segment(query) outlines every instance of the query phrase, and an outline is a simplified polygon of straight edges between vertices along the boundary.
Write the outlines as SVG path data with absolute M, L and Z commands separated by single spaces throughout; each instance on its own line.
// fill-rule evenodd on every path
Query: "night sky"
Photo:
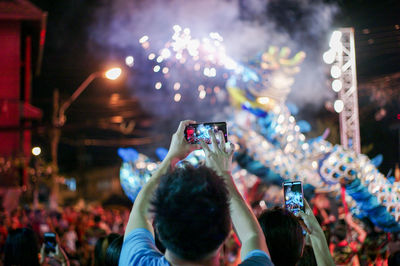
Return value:
M 122 80 L 115 83 L 101 79 L 96 79 L 70 108 L 67 113 L 67 122 L 63 128 L 59 152 L 59 161 L 61 172 L 70 172 L 79 167 L 88 169 L 101 165 L 118 165 L 119 161 L 115 150 L 120 146 L 129 146 L 128 140 L 136 139 L 140 141 L 150 137 L 154 143 L 134 147 L 154 158 L 154 148 L 161 146 L 166 147 L 175 124 L 180 118 L 175 114 L 184 113 L 186 107 L 172 106 L 171 117 L 158 117 L 149 107 L 157 107 L 159 99 L 139 92 L 148 86 L 143 80 L 146 74 L 139 69 L 129 69 Z M 47 32 L 41 75 L 33 80 L 33 104 L 44 110 L 44 117 L 35 129 L 33 143 L 44 147 L 45 153 L 49 154 L 48 132 L 51 127 L 52 95 L 55 88 L 59 89 L 62 99 L 66 99 L 90 73 L 109 66 L 113 61 L 122 64 L 127 50 L 107 43 L 100 43 L 93 32 L 101 30 L 103 26 L 105 31 L 110 30 L 114 17 L 103 10 L 113 7 L 112 0 L 71 0 L 65 1 L 43 0 L 30 1 L 48 13 Z M 359 84 L 366 84 L 375 78 L 383 77 L 400 71 L 400 1 L 391 0 L 370 1 L 366 0 L 350 1 L 300 1 L 309 5 L 323 3 L 337 8 L 330 30 L 313 35 L 298 22 L 307 20 L 311 8 L 298 5 L 299 1 L 279 0 L 270 0 L 266 14 L 253 14 L 251 10 L 242 5 L 241 20 L 263 20 L 264 16 L 275 22 L 279 30 L 290 36 L 300 39 L 308 39 L 311 46 L 316 39 L 329 38 L 330 31 L 336 27 L 354 27 L 356 35 L 357 70 Z M 397 116 L 400 112 L 399 95 L 385 104 L 386 115 L 380 122 L 373 118 L 378 108 L 360 85 L 360 110 L 361 140 L 363 147 L 374 143 L 374 148 L 367 153 L 371 157 L 382 152 L 384 156 L 384 163 L 381 169 L 385 175 L 399 160 L 398 148 L 399 135 L 395 128 L 399 123 Z M 121 115 L 125 121 L 135 121 L 135 130 L 127 134 L 122 133 L 118 123 L 110 123 L 110 119 Z M 316 115 L 337 122 L 336 114 L 328 113 L 321 104 L 321 109 L 307 110 L 307 106 L 302 106 L 309 119 Z M 118 93 L 121 100 L 118 105 L 109 105 L 113 93 Z M 94 140 L 103 141 L 98 145 L 82 145 Z M 205 120 L 209 114 L 203 110 L 199 118 Z M 133 4 L 142 5 L 144 1 L 129 1 Z M 394 86 L 400 96 L 399 81 Z M 135 49 L 134 54 L 140 57 L 140 51 Z M 323 43 L 316 48 L 323 50 Z M 158 18 L 158 22 L 162 23 L 162 18 Z

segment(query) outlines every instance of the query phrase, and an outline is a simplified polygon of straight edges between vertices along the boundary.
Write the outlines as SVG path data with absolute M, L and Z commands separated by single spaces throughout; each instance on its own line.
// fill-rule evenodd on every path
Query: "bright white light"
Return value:
M 342 100 L 336 100 L 334 103 L 334 110 L 338 113 L 342 112 L 344 108 L 344 104 Z
M 160 67 L 161 66 L 158 65 L 154 66 L 153 71 L 155 72 L 159 72 L 160 71 Z
M 161 51 L 161 56 L 166 59 L 170 57 L 171 55 L 171 53 L 169 49 L 165 48 Z
M 302 145 L 302 149 L 305 150 L 307 150 L 309 148 L 309 144 L 307 143 L 303 143 Z
M 149 60 L 153 60 L 156 56 L 154 53 L 150 53 L 148 56 L 148 58 Z
M 210 71 L 210 77 L 215 77 L 216 75 L 216 69 L 215 68 L 211 68 Z
M 339 92 L 342 88 L 342 83 L 341 81 L 336 79 L 336 81 L 335 79 L 332 83 L 332 88 L 335 92 Z
M 149 37 L 146 35 L 145 35 L 139 39 L 139 43 L 143 43 L 149 40 Z
M 183 32 L 185 32 L 183 33 L 189 35 L 190 33 L 190 29 L 189 28 L 185 28 Z
M 121 74 L 122 72 L 121 68 L 112 68 L 105 72 L 105 76 L 107 79 L 114 80 L 118 78 Z
M 175 102 L 179 102 L 181 99 L 181 94 L 180 93 L 176 93 L 174 96 L 174 100 Z
M 210 70 L 207 66 L 205 69 L 204 67 L 203 73 L 205 76 L 209 76 L 210 74 Z
M 160 63 L 165 59 L 161 56 L 158 56 L 156 60 L 159 64 Z
M 341 40 L 342 34 L 340 31 L 334 31 L 332 34 L 329 44 L 330 47 L 334 49 L 338 47 L 338 44 L 341 44 Z
M 40 155 L 41 153 L 41 148 L 39 147 L 36 147 L 32 148 L 32 154 L 36 156 Z
M 182 85 L 178 82 L 174 83 L 174 87 L 173 85 L 174 90 L 179 90 L 181 86 Z
M 287 138 L 287 142 L 290 142 L 294 140 L 294 139 L 293 135 L 289 135 Z
M 161 82 L 157 82 L 155 85 L 155 89 L 159 90 L 160 88 L 161 90 L 162 84 Z
M 312 163 L 312 167 L 315 169 L 319 168 L 318 167 L 318 165 L 317 161 L 313 161 Z
M 257 100 L 258 103 L 263 104 L 268 104 L 270 100 L 269 97 L 258 97 Z
M 134 57 L 132 56 L 128 56 L 125 58 L 125 62 L 127 66 L 132 67 L 133 67 L 134 63 Z
M 331 76 L 334 78 L 339 78 L 341 75 L 341 70 L 337 65 L 333 65 L 331 68 Z
M 202 99 L 204 99 L 206 95 L 206 91 L 204 90 L 200 90 L 199 94 L 199 98 Z
M 278 117 L 277 121 L 279 124 L 283 123 L 285 118 L 284 115 L 280 114 Z
M 163 73 L 166 74 L 170 71 L 169 70 L 168 67 L 164 67 L 162 70 Z
M 334 50 L 331 49 L 327 51 L 323 54 L 323 59 L 326 64 L 331 64 L 333 63 L 335 59 L 336 53 Z
M 292 116 L 289 117 L 289 122 L 291 123 L 295 122 L 295 118 Z
M 173 28 L 174 31 L 177 32 L 181 31 L 181 27 L 178 25 L 174 25 Z
M 201 91 L 205 89 L 204 85 L 199 85 L 198 88 L 199 91 Z

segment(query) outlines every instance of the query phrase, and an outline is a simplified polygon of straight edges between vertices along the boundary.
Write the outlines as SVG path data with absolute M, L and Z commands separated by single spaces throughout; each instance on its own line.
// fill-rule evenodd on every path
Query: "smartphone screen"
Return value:
M 56 241 L 56 237 L 55 233 L 44 233 L 44 237 L 45 251 L 46 254 L 53 253 L 57 252 L 56 251 L 56 247 L 57 243 Z
M 286 209 L 295 214 L 296 214 L 300 211 L 304 211 L 303 189 L 301 181 L 289 181 L 283 183 L 284 192 L 285 206 Z
M 211 144 L 211 138 L 208 132 L 211 128 L 215 132 L 221 131 L 223 132 L 225 141 L 227 142 L 227 129 L 226 122 L 215 122 L 211 123 L 189 124 L 185 129 L 185 137 L 189 144 L 199 144 L 201 139 L 205 141 L 207 144 Z

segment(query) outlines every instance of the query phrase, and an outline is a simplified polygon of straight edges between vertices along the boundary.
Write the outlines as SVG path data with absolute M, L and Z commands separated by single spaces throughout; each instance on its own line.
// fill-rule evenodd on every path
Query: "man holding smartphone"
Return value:
M 126 229 L 119 265 L 219 265 L 219 252 L 231 228 L 231 220 L 242 244 L 241 255 L 243 261 L 241 265 L 272 265 L 263 233 L 254 215 L 237 190 L 230 173 L 233 150 L 233 144 L 229 149 L 225 149 L 225 142 L 222 135 L 219 145 L 214 132 L 210 131 L 212 146 L 210 147 L 202 141 L 201 145 L 206 155 L 206 166 L 200 166 L 196 168 L 189 166 L 175 168 L 175 163 L 183 159 L 193 150 L 200 147 L 196 145 L 191 145 L 185 140 L 184 133 L 186 126 L 195 122 L 187 120 L 181 122 L 177 131 L 173 136 L 168 154 L 148 183 L 143 187 L 135 201 Z M 164 256 L 155 247 L 151 213 L 154 215 L 154 224 L 161 242 L 167 248 Z

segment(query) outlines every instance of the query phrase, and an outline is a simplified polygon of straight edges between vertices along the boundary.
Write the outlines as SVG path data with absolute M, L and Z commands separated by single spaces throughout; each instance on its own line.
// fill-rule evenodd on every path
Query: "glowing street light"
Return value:
M 32 154 L 35 156 L 39 156 L 41 153 L 41 148 L 39 147 L 36 147 L 32 148 Z
M 115 67 L 117 68 L 113 68 L 106 71 L 104 75 L 107 79 L 114 80 L 115 80 L 120 76 L 122 72 L 121 68 Z
M 95 72 L 89 75 L 81 84 L 70 97 L 67 101 L 63 103 L 59 110 L 58 115 L 54 122 L 56 126 L 62 126 L 64 125 L 66 121 L 65 112 L 69 107 L 81 94 L 88 86 L 93 80 L 99 77 L 103 77 L 111 80 L 115 80 L 120 76 L 122 72 L 121 68 L 116 67 L 108 70 L 104 72 Z

